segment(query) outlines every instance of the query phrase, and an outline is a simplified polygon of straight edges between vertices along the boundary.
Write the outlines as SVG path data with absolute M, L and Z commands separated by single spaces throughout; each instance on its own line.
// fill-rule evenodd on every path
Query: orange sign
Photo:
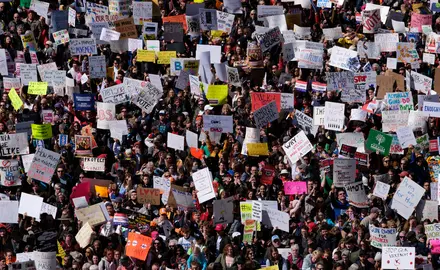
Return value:
M 183 28 L 186 33 L 187 29 L 187 26 L 186 15 L 176 15 L 178 16 L 174 16 L 166 17 L 162 18 L 163 22 L 163 23 L 168 22 L 174 22 L 181 23 L 183 24 Z
M 279 93 L 267 93 L 253 92 L 251 94 L 252 112 L 268 104 L 273 101 L 275 101 L 277 106 L 278 112 L 280 112 L 281 106 L 281 94 Z
M 139 234 L 131 232 L 129 232 L 126 247 L 126 255 L 140 260 L 145 261 L 150 248 L 151 248 L 152 242 L 152 238 Z

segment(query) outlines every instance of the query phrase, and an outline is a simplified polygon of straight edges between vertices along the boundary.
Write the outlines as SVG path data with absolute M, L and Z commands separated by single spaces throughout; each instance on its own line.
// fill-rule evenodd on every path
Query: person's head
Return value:
M 346 194 L 344 190 L 341 190 L 337 191 L 337 199 L 338 201 L 345 202 L 346 200 Z
M 279 259 L 279 253 L 277 248 L 273 246 L 272 246 L 270 247 L 269 248 L 269 256 L 270 260 L 275 261 Z
M 272 241 L 273 246 L 277 248 L 279 248 L 281 245 L 281 241 L 278 235 L 273 235 L 271 239 Z
M 323 256 L 323 252 L 319 250 L 314 250 L 312 253 L 312 262 L 316 262 L 322 258 Z
M 201 270 L 201 266 L 197 261 L 193 260 L 190 265 L 190 270 Z
M 107 260 L 108 261 L 112 261 L 114 258 L 114 251 L 111 249 L 107 249 L 105 252 L 105 256 Z
M 93 255 L 92 260 L 92 261 L 94 265 L 98 265 L 99 261 L 99 259 L 98 255 Z
M 292 254 L 294 257 L 298 257 L 299 255 L 299 245 L 297 244 L 293 244 L 291 247 Z
M 226 244 L 223 250 L 223 254 L 227 256 L 233 257 L 234 256 L 234 252 L 233 248 L 231 244 L 227 244 L 227 246 Z

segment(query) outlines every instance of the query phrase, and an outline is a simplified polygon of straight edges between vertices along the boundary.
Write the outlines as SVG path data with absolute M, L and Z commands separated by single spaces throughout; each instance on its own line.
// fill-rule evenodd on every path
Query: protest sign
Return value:
M 265 207 L 263 211 L 263 218 L 262 223 L 270 227 L 277 228 L 283 231 L 288 232 L 289 232 L 289 222 L 290 218 L 288 213 L 270 208 Z
M 384 247 L 391 247 L 396 245 L 396 239 L 397 229 L 395 228 L 384 228 L 376 227 L 372 225 L 370 225 L 369 229 L 371 240 L 371 245 L 374 247 L 382 249 Z
M 11 103 L 14 109 L 17 110 L 21 109 L 22 105 L 23 107 L 23 102 L 19 95 L 17 93 L 14 87 L 9 91 L 8 96 L 11 101 Z
M 18 216 L 19 202 L 17 201 L 11 201 L 1 200 L 0 203 L 0 222 L 5 223 L 17 224 L 18 222 Z
M 307 194 L 307 182 L 305 181 L 295 181 L 293 182 L 285 182 L 284 185 L 284 193 L 287 195 L 292 195 L 299 194 L 297 195 Z
M 253 92 L 251 95 L 252 110 L 253 112 L 258 109 L 274 101 L 276 105 L 279 112 L 281 108 L 281 95 L 278 93 L 270 93 Z
M 160 205 L 160 190 L 158 189 L 150 188 L 146 188 L 138 187 L 137 190 L 137 202 L 143 204 L 150 203 L 153 205 Z
M 415 247 L 385 247 L 385 245 L 382 249 L 382 259 L 381 264 L 384 269 L 415 269 L 415 257 L 416 253 L 415 251 Z
M 151 2 L 133 2 L 133 14 L 134 24 L 137 25 L 143 25 L 145 21 L 146 22 L 147 22 L 152 19 L 153 14 L 153 3 Z
M 52 177 L 60 159 L 61 155 L 57 153 L 51 151 L 40 147 L 38 147 L 36 151 L 30 167 L 28 173 L 28 177 L 47 183 L 51 181 Z
M 182 25 L 181 23 L 173 22 L 166 22 L 168 23 L 164 23 L 163 28 L 164 26 L 164 40 L 169 42 L 173 40 L 175 42 L 183 42 L 183 37 L 184 35 Z
M 35 139 L 42 140 L 51 139 L 52 137 L 52 125 L 50 124 L 31 124 L 32 134 L 33 138 Z
M 193 173 L 192 176 L 196 190 L 197 190 L 197 197 L 200 203 L 202 203 L 216 197 L 212 181 L 212 177 L 211 173 L 208 168 L 204 168 Z
M 358 59 L 358 55 L 356 51 L 351 50 L 336 46 L 332 48 L 332 51 L 329 64 L 332 66 L 340 68 L 346 70 L 354 72 L 358 71 L 360 67 L 360 64 Z
M 1 155 L 2 156 L 22 155 L 29 154 L 28 139 L 27 133 L 17 133 L 15 134 L 8 134 L 0 135 Z
M 28 194 L 23 192 L 22 194 L 21 192 L 20 202 L 18 210 L 18 214 L 22 214 L 26 213 L 28 217 L 33 217 L 37 219 L 41 218 L 40 217 L 40 211 L 42 206 L 43 200 L 43 198 L 35 195 Z
M 16 63 L 17 65 L 17 69 L 21 70 L 20 71 L 20 75 L 21 81 L 23 85 L 28 85 L 30 81 L 31 82 L 36 82 L 38 81 L 36 65 L 34 64 L 28 64 L 20 63 Z
M 381 53 L 382 52 L 393 52 L 397 51 L 397 44 L 399 41 L 399 37 L 397 33 L 386 33 L 384 34 L 375 34 L 374 37 L 374 42 L 379 45 Z
M 20 186 L 21 184 L 21 167 L 19 161 L 14 159 L 9 159 L 11 160 L 0 160 L 1 185 L 6 187 L 13 186 Z
M 406 110 L 404 111 L 399 111 L 395 110 L 393 111 L 382 111 L 382 122 L 383 120 L 382 131 L 385 132 L 395 132 L 398 128 L 407 126 L 410 111 Z
M 334 185 L 337 187 L 344 187 L 348 184 L 352 183 L 355 181 L 356 171 L 355 173 L 356 167 L 356 160 L 352 159 L 342 158 L 335 158 L 333 164 L 333 177 Z
M 37 51 L 37 47 L 33 32 L 32 31 L 28 31 L 30 32 L 26 32 L 24 35 L 20 35 L 22 43 L 24 48 L 28 47 L 30 51 Z
M 380 57 L 380 45 L 374 42 L 366 42 L 360 41 L 358 42 L 357 51 L 358 53 L 360 58 L 379 59 Z
M 156 62 L 156 55 L 155 51 L 149 50 L 138 50 L 137 53 L 137 61 L 142 62 Z
M 422 92 L 422 93 L 426 94 L 430 92 L 432 88 L 432 78 L 429 77 L 419 73 L 412 71 L 411 74 L 411 88 Z
M 396 55 L 397 59 L 398 62 L 409 63 L 413 62 L 414 60 L 418 58 L 418 56 L 416 52 L 415 55 L 411 53 L 414 49 L 415 51 L 415 45 L 414 43 L 406 42 L 399 42 L 397 45 L 397 51 Z
M 440 223 L 436 223 L 434 224 L 426 224 L 424 225 L 426 237 L 427 236 L 427 241 L 432 240 L 440 240 Z
M 115 104 L 112 103 L 108 103 L 96 102 L 97 108 L 97 128 L 100 129 L 109 129 L 109 125 L 108 122 L 116 119 L 116 113 Z
M 170 59 L 176 57 L 176 51 L 161 51 L 157 52 L 158 59 L 157 64 L 170 64 Z
M 241 153 L 244 155 L 247 155 L 247 144 L 250 143 L 259 143 L 260 141 L 260 134 L 258 129 L 254 128 L 246 127 L 245 138 L 244 136 L 242 151 Z
M 217 13 L 215 9 L 208 9 L 200 8 L 199 10 L 199 14 L 200 26 L 201 30 L 217 30 Z
M 366 33 L 376 33 L 378 29 L 381 25 L 380 9 L 377 9 L 373 10 L 365 10 L 362 14 L 363 28 L 363 32 Z
M 9 92 L 12 88 L 19 89 L 21 86 L 21 82 L 20 78 L 13 78 L 3 77 L 3 87 L 5 92 Z M 14 68 L 15 70 L 15 67 Z
M 111 103 L 118 104 L 126 102 L 129 100 L 126 89 L 125 88 L 125 84 L 118 84 L 107 88 L 101 89 L 100 93 L 102 97 L 103 102 L 106 103 Z
M 88 156 L 92 155 L 92 136 L 75 135 L 74 139 L 75 141 L 75 155 L 80 156 Z
M 78 209 L 75 210 L 75 214 L 78 219 L 79 220 L 83 222 L 83 224 L 88 223 L 91 225 L 89 226 L 94 226 L 102 224 L 106 222 L 106 217 L 103 212 L 103 208 L 106 212 L 106 210 L 103 203 L 99 203 L 101 204 L 95 204 L 84 208 Z
M 221 46 L 199 44 L 198 44 L 197 43 L 196 58 L 198 60 L 200 60 L 201 54 L 201 53 L 205 52 L 209 52 L 210 54 L 210 59 L 212 64 L 217 64 L 221 63 Z
M 255 201 L 252 201 L 252 219 L 257 221 L 260 222 L 262 221 L 263 211 L 263 204 L 261 202 L 257 201 L 253 200 Z
M 373 129 L 371 129 L 368 138 L 366 142 L 366 148 L 371 151 L 376 152 L 376 151 L 385 156 L 389 153 L 392 141 L 392 137 L 389 135 Z
M 203 127 L 205 131 L 216 132 L 226 133 L 233 132 L 233 125 L 232 116 L 218 115 L 203 115 Z
M 159 98 L 161 97 L 162 93 L 159 89 L 150 83 L 147 83 L 139 92 L 138 94 L 132 97 L 131 101 L 144 111 L 149 114 L 153 108 L 156 104 Z
M 302 157 L 312 150 L 313 148 L 309 140 L 303 130 L 298 133 L 293 138 L 288 141 L 282 146 L 291 163 L 294 164 Z
M 384 200 L 388 197 L 389 189 L 390 191 L 390 186 L 389 184 L 378 181 L 377 181 L 375 185 L 375 187 L 373 191 L 373 195 L 377 197 L 381 198 Z
M 228 94 L 228 86 L 226 85 L 212 85 L 211 83 L 208 87 L 208 92 L 206 95 L 206 97 L 211 105 L 221 105 L 226 103 Z M 203 77 L 202 80 L 203 82 Z
M 424 188 L 420 186 L 409 178 L 405 177 L 401 183 L 396 191 L 395 195 L 393 197 L 391 208 L 396 210 L 398 214 L 407 219 L 408 219 L 415 209 L 421 198 L 425 192 Z
M 342 143 L 341 148 L 339 154 L 341 156 L 349 158 L 354 158 L 357 148 L 355 147 L 343 144 Z
M 153 241 L 151 237 L 145 236 L 139 233 L 131 232 L 128 233 L 128 238 L 127 243 L 125 247 L 125 252 L 127 256 L 144 261 L 145 261 L 148 253 L 152 245 Z
M 358 208 L 367 208 L 369 207 L 367 195 L 364 188 L 363 182 L 355 182 L 357 183 L 346 184 L 345 187 L 348 196 L 348 200 L 350 204 Z
M 317 129 L 313 124 L 313 119 L 302 112 L 298 110 L 295 110 L 295 119 L 297 120 L 298 124 L 306 133 L 307 134 L 311 134 L 315 135 L 317 131 Z
M 246 147 L 247 149 L 248 155 L 253 156 L 267 156 L 269 155 L 268 144 L 266 143 L 247 143 Z
M 316 126 L 324 125 L 325 113 L 325 107 L 314 106 L 313 109 L 313 124 Z
M 70 51 L 72 55 L 82 55 L 97 54 L 96 44 L 95 39 L 91 38 L 83 38 L 79 39 L 71 39 L 69 45 Z
M 119 40 L 120 38 L 121 33 L 118 32 L 107 28 L 103 28 L 101 32 L 100 37 L 99 39 L 105 41 L 110 42 L 115 40 Z
M 28 94 L 37 95 L 46 95 L 47 93 L 48 82 L 38 82 L 30 81 L 28 85 Z
M 76 112 L 77 111 L 81 111 L 94 110 L 95 106 L 95 102 L 94 97 L 92 94 L 82 94 L 74 93 L 73 96 L 74 104 Z
M 85 157 L 87 158 L 82 158 L 83 164 L 83 170 L 86 171 L 91 171 L 104 172 L 105 170 L 105 159 L 103 158 L 93 158 Z
M 81 248 L 85 248 L 88 244 L 89 245 L 92 234 L 94 232 L 89 223 L 85 223 L 78 232 L 75 237 L 75 239 L 80 246 Z
M 396 130 L 396 135 L 397 133 L 398 140 L 402 148 L 404 149 L 409 147 L 409 145 L 413 145 L 413 146 L 417 145 L 416 139 L 414 135 L 413 131 L 411 127 L 405 126 L 406 127 L 401 127 Z
M 355 88 L 355 86 L 354 81 L 355 83 L 354 73 L 352 72 L 342 71 L 344 72 L 326 72 L 327 80 L 327 90 L 335 90 L 340 91 L 338 90 L 346 89 L 351 90 Z
M 322 52 L 321 50 L 317 50 L 309 49 L 299 48 L 295 55 L 298 62 L 298 67 L 300 68 L 315 69 L 322 69 L 323 57 Z
M 183 151 L 184 149 L 184 145 L 185 137 L 183 136 L 177 135 L 172 133 L 168 133 L 167 140 L 167 147 L 170 148 Z
M 438 205 L 439 205 L 438 201 L 430 200 L 420 200 L 420 201 L 416 208 L 416 213 L 420 220 L 432 220 L 430 221 L 438 220 L 439 215 L 438 212 Z
M 283 15 L 284 11 L 282 6 L 261 5 L 260 5 L 257 6 L 257 11 L 258 17 L 257 17 L 259 21 L 264 21 L 264 17 L 275 15 Z
M 330 130 L 339 131 L 343 130 L 344 126 L 345 116 L 344 114 L 345 110 L 345 104 L 339 103 L 329 102 L 325 102 L 324 123 L 324 128 Z
M 432 23 L 432 15 L 430 14 L 424 14 L 416 13 L 411 16 L 411 27 L 417 29 L 419 33 L 422 32 L 422 26 L 425 25 L 431 25 Z
M 71 40 L 70 39 L 68 31 L 65 29 L 60 31 L 52 33 L 55 42 L 55 46 L 56 46 L 67 43 Z
M 277 107 L 275 102 L 273 101 L 268 104 L 254 111 L 254 119 L 256 126 L 260 128 L 265 126 L 273 121 L 278 119 L 279 116 Z
M 283 39 L 280 29 L 276 27 L 267 32 L 260 34 L 255 34 L 258 43 L 263 51 L 263 52 L 268 50 L 275 46 L 284 40 Z

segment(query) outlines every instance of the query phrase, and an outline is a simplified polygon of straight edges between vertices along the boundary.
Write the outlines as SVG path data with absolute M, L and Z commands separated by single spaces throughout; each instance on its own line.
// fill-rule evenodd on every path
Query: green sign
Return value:
M 31 0 L 20 0 L 20 5 L 21 7 L 30 8 Z
M 373 129 L 371 129 L 368 138 L 366 142 L 366 148 L 372 151 L 376 152 L 376 151 L 385 156 L 387 156 L 389 153 L 392 142 L 392 136 Z

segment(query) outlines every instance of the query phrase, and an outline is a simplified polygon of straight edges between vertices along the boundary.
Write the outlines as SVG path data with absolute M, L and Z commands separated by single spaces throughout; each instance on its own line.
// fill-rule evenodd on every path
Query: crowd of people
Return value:
M 45 149 L 61 155 L 50 180 L 46 182 L 29 176 L 36 160 L 26 161 L 22 154 L 6 154 L 2 145 L 0 201 L 23 201 L 24 194 L 40 197 L 44 203 L 56 208 L 56 212 L 37 217 L 28 212 L 18 214 L 16 223 L 0 223 L 0 269 L 25 269 L 22 259 L 33 253 L 36 269 L 60 269 L 109 270 L 138 269 L 245 270 L 265 268 L 272 270 L 355 270 L 404 269 L 406 259 L 411 260 L 412 269 L 440 269 L 439 250 L 434 243 L 440 236 L 427 231 L 438 225 L 438 147 L 439 121 L 422 112 L 424 102 L 438 103 L 436 69 L 438 65 L 437 48 L 430 52 L 427 41 L 435 43 L 440 24 L 436 1 L 404 0 L 343 0 L 335 1 L 223 0 L 211 1 L 162 0 L 152 1 L 152 18 L 145 21 L 157 23 L 157 33 L 147 33 L 141 24 L 135 25 L 141 48 L 130 50 L 121 45 L 125 40 L 102 41 L 92 30 L 95 22 L 88 6 L 98 7 L 129 6 L 128 14 L 118 14 L 120 18 L 134 18 L 134 1 L 24 1 L 0 2 L 0 44 L 5 53 L 0 53 L 3 80 L 3 93 L 0 103 L 0 131 L 4 134 L 18 134 L 22 123 L 51 124 L 51 138 L 42 138 L 34 129 L 28 134 L 29 154 Z M 76 94 L 88 94 L 95 103 L 108 103 L 101 93 L 107 88 L 123 84 L 129 100 L 116 104 L 113 120 L 125 121 L 126 130 L 115 136 L 116 129 L 100 125 L 107 115 L 99 115 L 96 107 L 84 110 L 78 108 Z M 23 79 L 21 64 L 54 65 L 66 74 L 66 84 L 49 83 L 46 94 L 36 94 Z M 96 54 L 73 55 L 68 41 L 57 45 L 53 34 L 59 23 L 55 18 L 55 12 L 76 10 L 75 20 L 66 27 L 71 40 L 96 39 Z M 175 58 L 197 59 L 197 69 L 190 74 L 173 60 L 165 64 L 140 59 L 140 50 L 151 50 L 147 45 L 151 40 L 160 42 L 156 52 L 177 51 Z M 382 50 L 378 35 L 398 33 L 398 41 L 413 46 L 409 57 L 393 66 L 391 59 L 400 59 L 397 50 Z M 393 122 L 397 127 L 389 128 L 390 105 L 385 98 L 396 92 L 409 92 L 413 106 L 401 108 Z M 234 15 L 233 22 L 220 30 L 215 26 L 206 30 L 205 24 L 219 25 L 221 16 L 194 15 L 193 4 L 200 10 L 215 10 Z M 91 57 L 105 56 L 106 78 L 91 78 Z M 162 91 L 160 96 L 146 96 L 153 105 L 146 107 L 135 101 L 140 91 L 147 91 L 145 83 Z M 419 197 L 408 190 L 416 205 L 399 207 L 397 200 L 408 187 L 424 189 Z M 317 108 L 330 108 L 328 104 L 344 104 L 343 111 L 319 119 Z M 384 150 L 370 146 L 371 132 L 377 132 L 378 143 L 392 135 L 393 143 Z M 223 127 L 207 128 L 207 116 L 231 116 L 232 124 L 220 117 Z M 380 20 L 374 21 L 374 31 L 366 31 L 367 10 L 379 10 Z M 87 156 L 106 163 L 103 171 L 84 169 Z M 394 264 L 383 260 L 390 247 L 408 248 L 392 254 L 400 258 Z M 38 252 L 56 252 L 51 264 L 38 263 Z M 399 129 L 407 128 L 414 143 L 401 145 Z M 140 199 L 153 188 L 160 189 L 160 201 Z M 208 183 L 201 188 L 194 176 L 209 169 Z M 181 23 L 170 39 L 164 25 L 169 21 Z M 351 55 L 349 64 L 336 64 L 341 49 Z M 335 164 L 346 159 L 357 161 L 355 167 L 342 169 Z M 420 89 L 414 76 L 432 79 L 426 89 Z M 357 201 L 351 187 L 360 184 L 364 202 Z M 220 50 L 206 54 L 200 51 L 201 45 L 215 45 Z M 331 117 L 342 118 L 341 128 L 335 129 L 328 125 Z M 15 184 L 6 181 L 13 173 L 11 163 L 18 166 Z M 21 78 L 21 87 L 7 87 L 10 78 Z M 222 85 L 226 85 L 227 95 L 208 93 Z M 81 210 L 101 205 L 90 213 L 86 224 Z M 269 116 L 271 101 L 277 104 L 276 120 Z M 106 220 L 90 226 L 92 218 L 102 214 Z M 422 15 L 432 20 L 421 27 L 416 26 Z M 47 70 L 37 78 L 42 83 L 53 71 Z M 75 136 L 90 136 L 91 140 L 78 143 Z M 90 190 L 84 195 L 77 195 L 86 182 Z M 380 48 L 376 58 L 366 45 Z M 34 36 L 35 48 L 22 37 Z M 359 87 L 358 77 L 366 77 L 366 83 Z M 220 215 L 230 215 L 226 223 L 218 219 Z M 110 12 L 106 19 L 111 29 L 113 20 Z M 22 102 L 17 109 L 17 97 L 10 93 L 14 90 Z M 174 146 L 184 136 L 183 148 Z M 183 205 L 181 199 L 189 195 L 192 199 Z M 228 213 L 218 211 L 224 202 Z M 208 200 L 200 198 L 210 188 Z M 178 40 L 178 31 L 183 31 L 183 40 Z M 395 77 L 387 87 L 384 80 Z M 414 112 L 418 118 L 406 121 Z M 40 10 L 48 2 L 47 13 Z M 196 133 L 195 145 L 189 137 Z M 261 117 L 260 108 L 269 111 Z M 239 75 L 233 78 L 230 67 Z M 292 193 L 291 186 L 302 189 Z M 255 147 L 264 147 L 254 155 Z M 389 190 L 377 195 L 382 187 Z M 90 149 L 86 156 L 79 152 Z M 304 59 L 306 53 L 315 57 Z M 47 111 L 54 115 L 48 120 Z

